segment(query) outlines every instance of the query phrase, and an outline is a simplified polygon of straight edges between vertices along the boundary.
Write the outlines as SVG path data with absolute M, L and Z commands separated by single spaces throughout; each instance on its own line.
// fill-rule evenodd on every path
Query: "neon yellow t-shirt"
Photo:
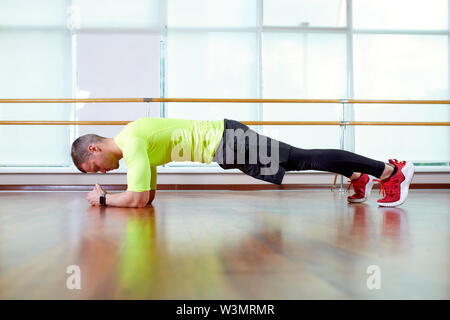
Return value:
M 151 190 L 156 190 L 157 171 L 156 166 L 175 161 L 190 161 L 210 164 L 221 139 L 224 128 L 224 120 L 205 121 L 201 120 L 190 120 L 171 118 L 152 118 L 148 117 L 139 119 L 126 125 L 122 131 L 113 139 L 122 151 L 124 160 L 128 168 L 127 179 L 128 191 L 141 192 Z

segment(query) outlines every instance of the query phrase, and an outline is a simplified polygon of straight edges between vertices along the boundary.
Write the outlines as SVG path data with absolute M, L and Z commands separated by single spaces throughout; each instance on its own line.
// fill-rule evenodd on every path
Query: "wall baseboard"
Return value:
M 335 174 L 326 172 L 314 171 L 288 172 L 283 179 L 283 184 L 279 186 L 258 180 L 241 172 L 230 172 L 236 169 L 232 169 L 221 172 L 201 173 L 174 173 L 158 172 L 157 182 L 160 190 L 181 190 L 181 188 L 195 188 L 198 190 L 208 190 L 207 185 L 211 185 L 211 188 L 222 189 L 236 188 L 236 186 L 249 185 L 250 189 L 254 184 L 258 190 L 266 188 L 273 189 L 282 189 L 291 188 L 295 189 L 308 188 L 330 188 L 335 180 Z M 0 183 L 4 186 L 14 186 L 18 185 L 25 186 L 76 186 L 92 186 L 98 183 L 103 186 L 127 185 L 127 178 L 126 174 L 119 173 L 103 174 L 86 174 L 48 173 L 5 173 L 0 175 Z M 446 188 L 450 181 L 450 172 L 417 172 L 414 176 L 413 185 L 421 185 L 421 187 L 428 188 L 427 185 L 438 185 L 437 188 Z M 337 183 L 343 182 L 347 184 L 347 178 L 338 175 Z M 189 187 L 194 184 L 199 186 Z M 84 190 L 92 189 L 88 187 Z
M 291 190 L 314 189 L 331 189 L 332 185 L 328 184 L 283 184 L 279 186 L 278 185 L 262 184 L 206 184 L 157 184 L 157 190 L 235 190 L 240 191 L 267 190 Z M 90 191 L 94 187 L 91 185 L 40 185 L 34 184 L 32 185 L 0 185 L 0 191 Z M 450 189 L 450 183 L 441 183 L 437 184 L 425 183 L 423 184 L 411 184 L 409 189 Z M 125 191 L 128 185 L 122 184 L 101 185 L 103 189 L 109 191 Z M 348 184 L 344 184 L 344 188 L 348 188 Z M 379 185 L 375 185 L 374 188 L 379 189 Z M 337 186 L 339 189 L 339 184 Z

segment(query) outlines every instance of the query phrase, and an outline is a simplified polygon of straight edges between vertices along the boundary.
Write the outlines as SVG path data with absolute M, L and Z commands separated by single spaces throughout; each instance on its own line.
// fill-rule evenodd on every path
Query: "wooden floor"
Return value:
M 373 193 L 367 204 L 348 205 L 344 195 L 326 190 L 302 190 L 298 191 L 158 191 L 154 204 L 142 209 L 107 208 L 89 207 L 85 192 L 0 192 L 0 299 L 394 299 L 450 299 L 450 190 L 411 190 L 408 201 L 399 208 L 383 209 L 376 206 L 377 193 Z M 81 269 L 81 290 L 70 290 L 66 288 L 67 268 L 75 264 Z M 381 274 L 381 290 L 369 290 L 366 285 L 368 277 L 367 268 L 372 265 L 379 266 Z

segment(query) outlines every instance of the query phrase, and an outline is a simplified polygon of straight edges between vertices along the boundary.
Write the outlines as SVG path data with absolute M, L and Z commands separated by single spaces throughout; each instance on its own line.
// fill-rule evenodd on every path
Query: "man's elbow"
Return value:
M 146 207 L 149 201 L 149 197 L 140 197 L 142 198 L 138 199 L 137 200 L 135 203 L 135 207 L 139 208 L 143 208 Z
M 153 190 L 149 192 L 135 193 L 130 194 L 128 202 L 128 206 L 130 207 L 137 208 L 143 208 L 152 203 L 153 200 L 155 195 L 154 191 Z
M 130 202 L 129 203 L 128 207 L 135 208 L 143 208 L 148 204 L 141 201 L 132 201 Z

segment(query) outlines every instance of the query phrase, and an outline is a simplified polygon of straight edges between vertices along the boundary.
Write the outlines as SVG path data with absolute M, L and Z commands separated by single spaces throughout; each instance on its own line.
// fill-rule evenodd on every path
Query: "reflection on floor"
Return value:
M 153 205 L 140 209 L 90 207 L 83 192 L 0 192 L 0 299 L 383 299 L 450 298 L 449 260 L 450 190 L 411 190 L 408 201 L 399 208 L 379 208 L 376 204 L 376 192 L 366 204 L 347 204 L 346 195 L 323 190 L 302 190 L 298 191 L 158 191 Z M 81 289 L 68 290 L 67 281 L 73 274 L 67 272 L 69 266 L 79 266 Z

